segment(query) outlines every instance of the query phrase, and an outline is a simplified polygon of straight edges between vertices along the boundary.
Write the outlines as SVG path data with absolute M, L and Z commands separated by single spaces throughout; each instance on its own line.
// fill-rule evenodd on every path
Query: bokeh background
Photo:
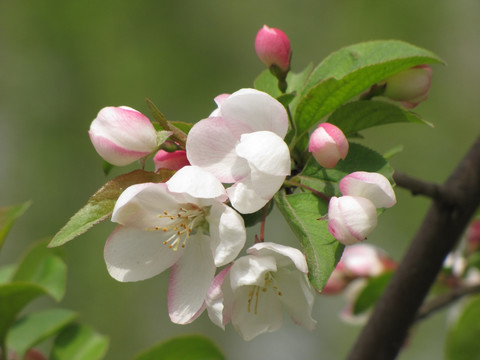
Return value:
M 382 153 L 401 144 L 405 149 L 390 161 L 394 167 L 411 175 L 442 183 L 479 133 L 480 109 L 480 2 L 476 0 L 416 0 L 394 1 L 366 0 L 282 0 L 204 1 L 46 0 L 0 0 L 0 206 L 33 200 L 34 204 L 14 227 L 0 256 L 0 265 L 15 261 L 33 241 L 53 235 L 86 201 L 91 194 L 105 182 L 100 160 L 90 143 L 87 132 L 91 121 L 102 107 L 110 105 L 127 105 L 146 113 L 145 96 L 155 102 L 168 119 L 195 122 L 207 116 L 214 108 L 213 97 L 253 85 L 253 80 L 264 68 L 255 55 L 253 44 L 256 32 L 264 24 L 282 29 L 289 35 L 293 50 L 293 71 L 300 71 L 310 62 L 317 63 L 338 48 L 358 42 L 376 39 L 401 39 L 433 51 L 449 63 L 446 67 L 435 65 L 430 99 L 415 109 L 426 119 L 434 123 L 436 128 L 401 124 L 364 131 L 364 143 Z M 109 278 L 103 260 L 103 243 L 115 225 L 107 221 L 64 246 L 69 268 L 67 295 L 59 306 L 79 311 L 81 320 L 110 337 L 110 347 L 107 359 L 128 359 L 143 349 L 176 334 L 200 332 L 211 337 L 231 360 L 250 359 L 343 359 L 361 327 L 341 323 L 338 315 L 344 305 L 343 297 L 317 297 L 314 314 L 319 326 L 311 333 L 296 326 L 286 317 L 284 327 L 276 333 L 263 335 L 247 344 L 228 325 L 225 332 L 211 324 L 205 315 L 192 324 L 183 326 L 170 324 L 166 307 L 167 273 L 143 282 L 123 284 Z M 382 247 L 400 260 L 424 214 L 429 202 L 397 189 L 398 205 L 384 214 L 369 241 Z M 441 359 L 448 313 L 443 310 L 415 328 L 408 346 L 399 359 Z M 267 239 L 297 245 L 281 216 L 275 214 L 267 225 Z M 35 302 L 32 308 L 58 306 L 47 300 Z M 258 229 L 254 227 L 249 236 L 251 241 Z

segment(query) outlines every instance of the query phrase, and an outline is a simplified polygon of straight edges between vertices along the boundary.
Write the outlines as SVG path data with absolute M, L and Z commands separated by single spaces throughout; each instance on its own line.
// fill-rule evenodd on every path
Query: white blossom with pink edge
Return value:
M 373 231 L 377 224 L 377 214 L 375 205 L 367 198 L 355 196 L 344 196 L 340 197 L 331 197 L 328 210 L 328 230 L 338 241 L 345 245 L 352 245 L 360 241 L 365 240 L 368 235 Z
M 181 169 L 166 183 L 147 183 L 130 186 L 120 195 L 113 210 L 112 221 L 120 224 L 110 236 L 105 246 L 104 255 L 108 271 L 113 278 L 122 282 L 143 280 L 156 275 L 171 267 L 168 295 L 168 307 L 171 320 L 175 323 L 184 324 L 193 321 L 204 309 L 204 303 L 207 292 L 214 277 L 216 268 L 232 262 L 244 245 L 246 236 L 244 222 L 238 212 L 222 203 L 228 199 L 223 185 L 211 174 L 197 167 L 187 166 Z
M 265 242 L 255 244 L 247 250 L 248 255 L 237 259 L 230 267 L 225 269 L 217 276 L 209 290 L 207 297 L 207 310 L 212 321 L 222 328 L 230 322 L 243 338 L 248 341 L 263 333 L 276 331 L 281 327 L 283 320 L 282 305 L 296 323 L 310 330 L 314 329 L 316 322 L 311 316 L 314 298 L 314 292 L 307 278 L 307 264 L 304 256 L 299 250 L 278 244 Z
M 389 208 L 396 204 L 396 197 L 392 186 L 386 177 L 379 173 L 362 171 L 358 171 L 345 176 L 339 183 L 340 190 L 343 195 L 358 196 L 369 199 L 377 208 Z
M 334 168 L 340 159 L 345 159 L 347 155 L 349 147 L 348 141 L 342 131 L 334 125 L 329 123 L 320 123 L 310 137 L 309 144 L 309 151 L 320 165 L 326 168 Z
M 286 176 L 290 174 L 291 164 L 289 150 L 283 139 L 288 129 L 288 115 L 282 104 L 266 93 L 253 89 L 242 89 L 229 96 L 223 95 L 217 97 L 218 107 L 208 118 L 200 121 L 193 126 L 188 135 L 186 145 L 187 157 L 191 164 L 202 168 L 212 173 L 223 183 L 232 183 L 227 192 L 232 206 L 240 212 L 245 214 L 254 212 L 260 209 L 269 201 L 282 185 Z
M 100 110 L 96 118 L 92 121 L 89 132 L 90 138 L 97 152 L 103 159 L 112 164 L 118 166 L 125 166 L 150 154 L 157 148 L 157 132 L 148 118 L 141 113 L 129 107 L 122 106 L 120 107 L 106 107 Z

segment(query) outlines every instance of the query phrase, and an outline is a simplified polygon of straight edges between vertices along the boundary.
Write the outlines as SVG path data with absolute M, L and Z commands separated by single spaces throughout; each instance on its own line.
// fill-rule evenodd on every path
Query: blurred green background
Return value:
M 130 1 L 0 0 L 0 206 L 33 200 L 34 204 L 13 229 L 0 256 L 0 264 L 13 262 L 36 239 L 52 236 L 86 201 L 91 194 L 105 182 L 100 160 L 90 143 L 87 132 L 91 121 L 103 106 L 127 105 L 148 114 L 144 98 L 150 97 L 170 120 L 195 122 L 207 116 L 214 108 L 213 98 L 220 93 L 229 93 L 243 87 L 252 87 L 254 78 L 264 69 L 256 57 L 253 44 L 256 32 L 264 24 L 284 30 L 290 38 L 293 50 L 293 71 L 300 71 L 310 62 L 318 63 L 331 52 L 349 44 L 374 39 L 401 39 L 431 50 L 448 62 L 448 67 L 435 66 L 430 100 L 415 109 L 426 119 L 434 123 L 436 127 L 400 124 L 365 131 L 362 142 L 382 153 L 401 144 L 405 150 L 390 161 L 396 169 L 435 182 L 443 182 L 479 133 L 480 111 L 480 2 L 476 0 L 416 0 L 394 1 L 367 0 L 307 1 L 298 0 L 188 1 Z M 111 338 L 107 359 L 128 359 L 139 351 L 175 334 L 201 332 L 213 338 L 231 360 L 268 358 L 306 360 L 316 358 L 343 359 L 361 328 L 340 322 L 338 314 L 344 305 L 343 297 L 317 297 L 314 314 L 319 326 L 311 333 L 296 326 L 287 317 L 281 330 L 245 343 L 229 325 L 225 332 L 211 324 L 205 314 L 193 324 L 183 326 L 170 324 L 166 307 L 167 273 L 140 283 L 121 284 L 110 278 L 103 262 L 103 245 L 114 225 L 107 221 L 64 247 L 69 267 L 67 294 L 61 305 L 79 312 L 82 320 Z M 381 216 L 378 227 L 369 239 L 400 259 L 425 212 L 429 201 L 410 196 L 405 190 L 397 189 L 398 205 Z M 415 328 L 410 341 L 400 359 L 441 359 L 447 315 L 443 311 Z M 296 244 L 284 221 L 277 214 L 267 225 L 267 240 Z M 50 301 L 36 302 L 35 307 L 53 306 Z M 252 241 L 256 228 L 248 235 Z

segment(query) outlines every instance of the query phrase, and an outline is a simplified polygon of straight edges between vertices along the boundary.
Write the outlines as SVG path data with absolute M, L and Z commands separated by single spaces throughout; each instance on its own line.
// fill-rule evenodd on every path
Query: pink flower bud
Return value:
M 419 65 L 393 75 L 383 81 L 386 86 L 384 92 L 384 96 L 396 101 L 400 101 L 406 108 L 414 108 L 421 102 L 427 99 L 430 88 L 432 76 L 432 69 L 427 65 Z
M 360 171 L 345 176 L 339 183 L 340 190 L 343 195 L 358 196 L 369 199 L 377 208 L 388 208 L 393 206 L 396 202 L 396 196 L 390 183 L 386 177 L 378 173 L 375 173 Z
M 157 134 L 155 129 L 147 117 L 132 108 L 126 107 L 104 107 L 98 114 L 91 124 L 89 134 L 91 140 L 97 152 L 103 159 L 112 164 L 118 166 L 125 166 L 153 152 L 157 147 Z
M 347 139 L 341 130 L 337 127 L 329 123 L 321 123 L 311 135 L 309 143 L 309 150 L 320 165 L 326 168 L 334 168 L 340 159 L 344 159 L 347 155 L 349 146 Z
M 480 219 L 478 218 L 472 221 L 469 226 L 466 233 L 467 243 L 467 249 L 470 254 L 476 251 L 480 248 Z
M 179 150 L 172 152 L 168 152 L 164 150 L 159 150 L 153 159 L 155 166 L 155 171 L 161 169 L 178 170 L 185 166 L 190 164 L 186 156 L 186 152 L 183 150 Z
M 377 215 L 375 205 L 369 200 L 363 197 L 349 196 L 343 196 L 338 198 L 333 196 L 330 200 L 328 211 L 328 230 L 338 241 L 345 245 L 351 245 L 364 240 L 373 231 L 377 224 Z
M 290 65 L 290 61 L 291 51 L 290 42 L 286 34 L 281 30 L 274 28 L 270 28 L 265 25 L 257 33 L 255 41 L 255 48 L 257 55 L 262 62 L 269 68 L 274 65 L 278 66 L 284 73 L 288 72 Z

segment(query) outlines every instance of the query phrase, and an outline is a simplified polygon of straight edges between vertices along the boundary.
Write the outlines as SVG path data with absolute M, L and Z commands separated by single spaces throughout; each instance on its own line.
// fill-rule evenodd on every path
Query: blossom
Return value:
M 164 150 L 159 150 L 156 154 L 153 159 L 155 166 L 155 171 L 161 169 L 178 170 L 187 165 L 189 165 L 185 150 L 177 150 L 172 152 L 168 152 Z
M 339 183 L 340 190 L 343 195 L 360 196 L 369 199 L 378 208 L 388 208 L 393 206 L 396 202 L 396 196 L 390 183 L 386 177 L 381 174 L 373 172 L 358 171 L 345 176 Z
M 365 198 L 357 196 L 343 196 L 341 197 L 331 197 L 328 210 L 328 230 L 338 241 L 345 245 L 351 245 L 359 241 L 363 241 L 375 229 L 377 222 L 376 206 L 369 200 Z
M 123 107 L 106 107 L 100 110 L 96 118 L 92 121 L 89 132 L 90 138 L 94 147 L 98 153 L 103 159 L 112 164 L 118 166 L 124 166 L 150 154 L 157 148 L 157 134 L 155 129 L 149 119 L 141 113 L 129 107 L 121 106 Z
M 340 159 L 344 159 L 347 155 L 349 146 L 347 139 L 341 130 L 333 124 L 327 123 L 321 123 L 312 134 L 309 141 L 309 150 L 320 165 L 326 168 L 334 168 Z
M 393 100 L 400 101 L 406 108 L 413 108 L 423 101 L 427 99 L 431 84 L 432 76 L 432 70 L 430 66 L 426 65 L 419 65 L 393 75 L 386 79 L 380 84 L 386 86 L 383 95 Z
M 291 48 L 289 39 L 285 33 L 281 30 L 264 25 L 257 33 L 255 41 L 255 50 L 258 57 L 267 67 L 276 66 L 284 72 L 288 71 L 290 67 Z
M 282 305 L 289 314 L 294 322 L 310 330 L 314 329 L 316 322 L 311 316 L 314 298 L 314 293 L 306 275 L 308 270 L 306 261 L 304 256 L 299 250 L 278 244 L 265 242 L 255 244 L 247 250 L 248 255 L 238 259 L 229 267 L 223 270 L 216 278 L 212 284 L 207 297 L 207 310 L 212 321 L 222 328 L 230 322 L 246 341 L 250 340 L 263 333 L 272 332 L 280 328 L 283 320 Z
M 245 228 L 243 220 L 238 213 L 223 203 L 227 198 L 225 190 L 221 183 L 211 174 L 193 166 L 186 166 L 181 169 L 166 183 L 145 183 L 130 186 L 120 195 L 113 210 L 112 221 L 120 224 L 109 237 L 105 246 L 104 256 L 110 275 L 118 281 L 138 281 L 152 277 L 171 267 L 168 295 L 168 305 L 170 317 L 173 322 L 184 324 L 192 321 L 203 311 L 205 296 L 214 276 L 216 267 L 224 265 L 234 260 L 245 243 Z
M 290 172 L 291 167 L 289 149 L 283 139 L 288 129 L 288 118 L 285 108 L 275 99 L 266 93 L 252 89 L 242 89 L 228 96 L 222 95 L 216 98 L 218 108 L 206 119 L 201 120 L 192 127 L 188 135 L 186 144 L 187 158 L 192 165 L 198 166 L 214 174 L 221 182 L 234 184 L 227 189 L 230 202 L 235 209 L 242 213 L 252 213 L 260 209 L 269 201 L 282 185 L 285 178 Z

